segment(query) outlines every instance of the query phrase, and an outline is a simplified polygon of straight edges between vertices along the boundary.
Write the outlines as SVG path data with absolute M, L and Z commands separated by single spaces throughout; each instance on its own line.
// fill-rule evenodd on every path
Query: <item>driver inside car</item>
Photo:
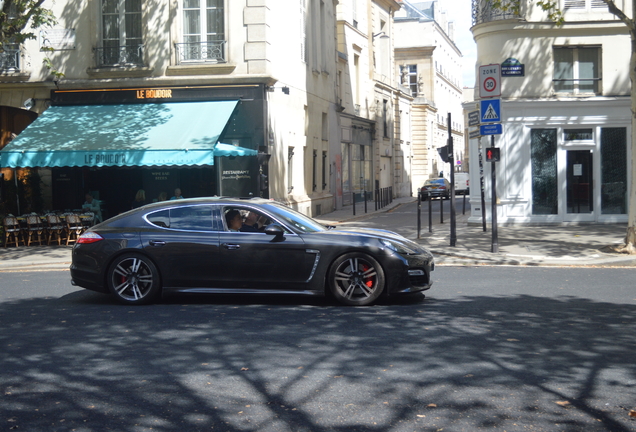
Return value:
M 260 232 L 264 225 L 265 217 L 261 216 L 254 212 L 251 211 L 246 214 L 244 223 L 240 229 L 241 232 Z

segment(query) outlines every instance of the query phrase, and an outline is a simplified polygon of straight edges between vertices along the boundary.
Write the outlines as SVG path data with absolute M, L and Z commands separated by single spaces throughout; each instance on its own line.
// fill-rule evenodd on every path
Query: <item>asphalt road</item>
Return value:
M 70 286 L 68 272 L 0 272 L 0 430 L 45 431 L 319 431 L 634 431 L 636 423 L 628 411 L 636 408 L 636 297 L 631 269 L 476 267 L 439 267 L 434 273 L 436 282 L 425 299 L 420 296 L 360 308 L 342 307 L 321 298 L 291 297 L 175 296 L 148 307 L 117 306 L 109 297 Z

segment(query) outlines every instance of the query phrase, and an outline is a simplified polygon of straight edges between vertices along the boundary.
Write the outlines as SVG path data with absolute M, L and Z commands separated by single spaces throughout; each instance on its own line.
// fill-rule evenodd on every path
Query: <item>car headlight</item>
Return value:
M 421 252 L 416 249 L 412 247 L 406 245 L 402 243 L 390 241 L 386 239 L 381 239 L 381 242 L 384 246 L 393 251 L 400 254 L 411 255 L 418 254 Z

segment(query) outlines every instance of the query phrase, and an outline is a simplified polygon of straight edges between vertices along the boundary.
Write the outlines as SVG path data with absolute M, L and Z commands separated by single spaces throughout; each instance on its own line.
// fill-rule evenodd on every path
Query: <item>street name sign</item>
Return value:
M 481 137 L 480 131 L 481 130 L 477 129 L 473 131 L 470 131 L 469 134 L 469 139 L 476 139 Z
M 471 126 L 478 126 L 480 123 L 479 117 L 480 111 L 473 111 L 468 113 L 468 121 L 469 119 L 468 125 Z
M 480 101 L 480 123 L 501 123 L 501 99 L 487 99 Z
M 501 68 L 500 64 L 492 64 L 479 67 L 479 92 L 480 98 L 487 98 L 500 97 L 501 93 Z
M 498 123 L 499 124 L 489 124 L 480 126 L 480 133 L 482 136 L 487 135 L 498 135 L 502 134 L 503 128 L 502 129 L 502 124 Z

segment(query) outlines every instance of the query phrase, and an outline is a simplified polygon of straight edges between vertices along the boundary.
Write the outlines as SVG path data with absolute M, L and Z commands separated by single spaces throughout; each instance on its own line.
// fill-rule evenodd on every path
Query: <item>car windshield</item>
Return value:
M 435 184 L 438 185 L 444 185 L 444 180 L 442 179 L 433 179 L 431 180 L 427 180 L 426 184 L 429 185 Z
M 328 228 L 314 220 L 290 208 L 276 204 L 267 205 L 267 209 L 277 218 L 298 230 L 306 233 L 319 232 L 328 230 Z

